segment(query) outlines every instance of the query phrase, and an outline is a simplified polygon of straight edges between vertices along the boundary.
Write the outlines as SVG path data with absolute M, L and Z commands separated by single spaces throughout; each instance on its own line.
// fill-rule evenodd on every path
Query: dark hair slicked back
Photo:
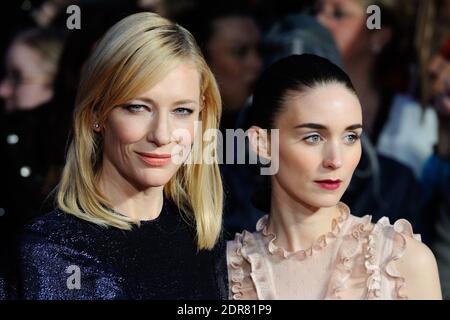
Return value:
M 274 119 L 281 110 L 283 102 L 289 92 L 296 92 L 301 93 L 320 85 L 331 83 L 338 83 L 343 85 L 355 94 L 355 90 L 349 77 L 341 68 L 324 58 L 311 54 L 302 54 L 300 55 L 293 55 L 280 59 L 265 70 L 258 81 L 253 96 L 253 103 L 248 112 L 247 121 L 247 126 L 256 125 L 262 128 L 267 129 L 273 128 Z

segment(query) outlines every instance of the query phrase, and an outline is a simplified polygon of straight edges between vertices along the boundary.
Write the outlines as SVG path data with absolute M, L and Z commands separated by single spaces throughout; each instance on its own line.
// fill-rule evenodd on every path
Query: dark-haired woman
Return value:
M 340 68 L 323 58 L 307 54 L 290 56 L 278 61 L 266 70 L 257 85 L 250 115 L 254 125 L 248 130 L 251 148 L 260 156 L 278 164 L 278 171 L 271 176 L 270 213 L 259 220 L 254 233 L 244 232 L 228 243 L 227 251 L 230 297 L 236 299 L 442 299 L 435 258 L 429 249 L 421 243 L 419 235 L 415 235 L 409 222 L 402 219 L 391 225 L 387 218 L 381 218 L 378 222 L 372 223 L 371 216 L 357 217 L 351 214 L 349 208 L 340 200 L 348 185 L 361 156 L 360 136 L 363 128 L 361 106 L 350 79 Z

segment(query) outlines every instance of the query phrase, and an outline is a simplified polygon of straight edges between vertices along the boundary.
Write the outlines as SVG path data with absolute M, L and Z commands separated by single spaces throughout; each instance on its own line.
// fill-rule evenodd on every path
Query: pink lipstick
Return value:
M 160 154 L 152 153 L 136 152 L 143 161 L 147 164 L 151 166 L 163 166 L 170 162 L 171 158 L 171 154 Z

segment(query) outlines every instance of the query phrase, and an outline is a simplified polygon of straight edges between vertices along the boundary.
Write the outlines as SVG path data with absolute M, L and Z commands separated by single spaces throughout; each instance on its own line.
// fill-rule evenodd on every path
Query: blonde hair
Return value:
M 113 207 L 97 188 L 102 164 L 102 137 L 92 131 L 94 122 L 102 123 L 113 108 L 134 98 L 147 90 L 164 78 L 167 73 L 183 61 L 193 62 L 201 75 L 200 91 L 203 98 L 203 110 L 199 113 L 202 124 L 202 137 L 205 130 L 218 128 L 221 111 L 220 94 L 215 80 L 191 34 L 182 27 L 153 13 L 145 12 L 129 16 L 116 24 L 108 31 L 99 43 L 84 68 L 76 101 L 74 116 L 74 134 L 68 151 L 66 164 L 58 187 L 57 204 L 61 210 L 98 225 L 116 227 L 121 229 L 130 230 L 133 223 L 140 223 L 108 210 Z M 222 224 L 223 191 L 220 173 L 217 162 L 206 164 L 195 160 L 181 166 L 176 173 L 164 187 L 165 196 L 174 202 L 196 227 L 197 243 L 198 249 L 211 249 L 219 238 Z M 201 138 L 201 143 L 194 143 L 193 154 L 199 157 L 204 143 Z

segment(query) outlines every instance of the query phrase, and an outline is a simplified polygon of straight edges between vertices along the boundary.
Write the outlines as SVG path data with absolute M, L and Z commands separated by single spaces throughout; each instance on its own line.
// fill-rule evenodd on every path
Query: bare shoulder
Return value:
M 405 237 L 406 243 L 405 242 L 406 247 L 403 255 L 396 263 L 396 267 L 405 280 L 405 292 L 409 299 L 442 299 L 442 297 L 436 260 L 430 248 L 423 243 L 411 237 Z

